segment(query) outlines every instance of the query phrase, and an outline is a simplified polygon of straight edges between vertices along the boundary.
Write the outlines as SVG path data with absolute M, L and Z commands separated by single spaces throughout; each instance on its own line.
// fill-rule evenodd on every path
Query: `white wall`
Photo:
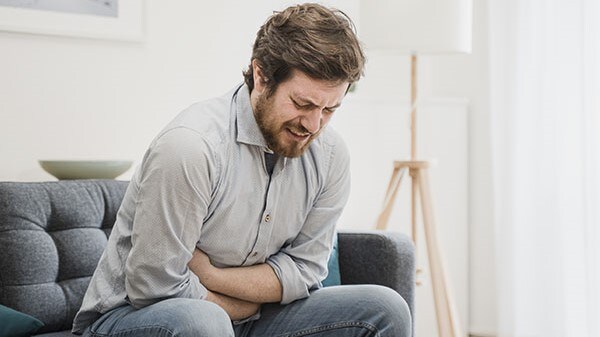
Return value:
M 53 179 L 36 164 L 38 159 L 74 159 L 121 158 L 134 160 L 138 164 L 151 138 L 181 109 L 196 101 L 222 94 L 242 80 L 241 72 L 247 65 L 255 32 L 272 11 L 294 1 L 222 1 L 206 2 L 183 0 L 176 6 L 164 1 L 145 1 L 145 40 L 135 43 L 0 32 L 0 176 L 0 180 L 39 181 Z M 421 97 L 433 99 L 444 98 L 466 99 L 470 102 L 469 125 L 469 179 L 470 257 L 470 330 L 492 333 L 495 327 L 493 304 L 493 270 L 491 254 L 491 206 L 488 109 L 487 32 L 486 0 L 474 0 L 474 19 L 473 53 L 469 55 L 421 57 L 419 78 Z M 398 58 L 380 55 L 370 57 L 366 79 L 359 86 L 357 95 L 398 96 L 404 99 L 408 96 L 408 57 Z M 359 18 L 358 1 L 327 1 L 344 10 L 352 17 Z M 365 129 L 361 137 L 376 137 L 376 130 Z M 358 186 L 370 177 L 356 177 Z M 364 198 L 380 199 L 382 195 L 365 195 Z M 393 71 L 382 71 L 388 65 Z M 343 107 L 336 118 L 342 118 Z M 128 179 L 130 171 L 121 178 Z M 358 113 L 347 108 L 349 114 Z
M 283 6 L 275 1 L 251 3 L 246 1 L 207 2 L 183 1 L 178 6 L 158 1 L 146 1 L 146 34 L 143 42 L 133 43 L 0 32 L 0 159 L 0 180 L 45 180 L 53 178 L 41 170 L 37 163 L 38 159 L 124 158 L 139 161 L 153 136 L 181 109 L 198 100 L 223 94 L 242 80 L 241 72 L 248 65 L 253 40 L 257 29 L 272 11 Z

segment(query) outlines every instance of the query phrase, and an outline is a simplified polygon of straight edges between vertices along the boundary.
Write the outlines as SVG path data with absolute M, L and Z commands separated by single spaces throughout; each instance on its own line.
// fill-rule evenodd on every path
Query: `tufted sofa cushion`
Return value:
M 0 303 L 41 320 L 45 325 L 38 333 L 70 329 L 74 316 L 79 308 L 91 276 L 102 253 L 128 183 L 123 181 L 103 180 L 69 181 L 34 183 L 0 182 Z

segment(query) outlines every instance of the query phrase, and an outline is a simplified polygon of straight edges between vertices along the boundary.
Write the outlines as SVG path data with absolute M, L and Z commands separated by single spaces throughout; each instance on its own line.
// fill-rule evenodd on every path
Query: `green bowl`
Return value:
M 87 179 L 113 179 L 126 172 L 132 166 L 132 161 L 118 160 L 39 160 L 40 166 L 47 172 L 60 180 Z

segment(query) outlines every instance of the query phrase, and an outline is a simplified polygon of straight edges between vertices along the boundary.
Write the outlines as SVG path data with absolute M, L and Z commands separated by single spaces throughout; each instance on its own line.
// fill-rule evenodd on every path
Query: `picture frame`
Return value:
M 0 31 L 18 32 L 23 33 L 78 37 L 97 39 L 131 41 L 141 42 L 143 38 L 143 0 L 120 0 L 118 4 L 118 13 L 115 17 L 35 9 L 0 5 Z

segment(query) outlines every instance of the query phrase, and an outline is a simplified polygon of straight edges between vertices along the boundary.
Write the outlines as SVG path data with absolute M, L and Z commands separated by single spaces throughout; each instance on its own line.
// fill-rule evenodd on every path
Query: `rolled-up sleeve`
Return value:
M 350 188 L 349 156 L 347 149 L 341 140 L 339 140 L 328 166 L 327 175 L 325 186 L 307 216 L 300 232 L 296 238 L 278 252 L 267 259 L 267 263 L 271 266 L 281 283 L 283 292 L 281 303 L 286 304 L 305 297 L 309 296 L 310 290 L 321 287 L 321 282 L 327 275 L 327 269 L 328 259 L 333 246 L 333 237 L 336 223 L 339 218 L 348 199 Z
M 211 176 L 215 169 L 214 160 L 204 139 L 194 131 L 184 128 L 177 128 L 166 132 L 155 140 L 144 157 L 141 168 L 134 179 L 138 191 L 138 195 L 133 222 L 131 238 L 132 247 L 126 261 L 125 272 L 125 285 L 129 302 L 138 309 L 163 299 L 176 297 L 203 299 L 206 295 L 207 291 L 198 278 L 187 266 L 199 237 L 211 194 Z

